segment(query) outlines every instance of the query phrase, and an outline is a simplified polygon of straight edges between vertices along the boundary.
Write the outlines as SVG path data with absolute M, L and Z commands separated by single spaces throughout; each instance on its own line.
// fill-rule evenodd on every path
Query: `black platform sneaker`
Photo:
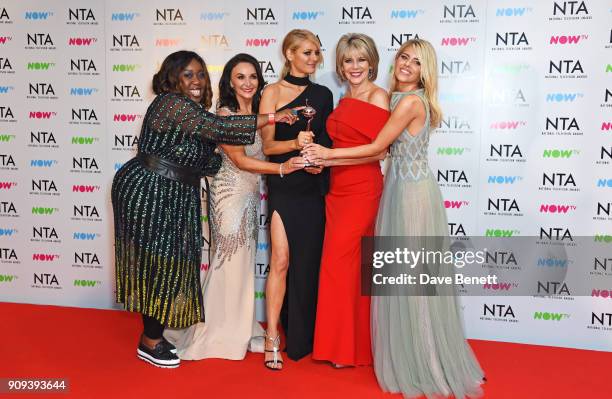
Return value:
M 162 338 L 162 342 L 166 348 L 168 350 L 172 353 L 175 354 L 177 353 L 177 349 L 173 344 L 168 341 L 163 337 Z
M 155 366 L 163 368 L 177 368 L 180 364 L 180 359 L 166 347 L 163 340 L 156 344 L 155 349 L 151 349 L 144 344 L 140 343 L 137 350 L 137 357 Z

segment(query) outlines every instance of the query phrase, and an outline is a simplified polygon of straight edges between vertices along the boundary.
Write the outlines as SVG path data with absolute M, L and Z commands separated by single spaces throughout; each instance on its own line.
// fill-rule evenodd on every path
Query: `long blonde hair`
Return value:
M 280 76 L 281 81 L 285 77 L 290 70 L 290 62 L 287 58 L 287 51 L 295 51 L 303 41 L 312 41 L 320 52 L 320 43 L 318 38 L 311 31 L 303 29 L 294 29 L 287 33 L 287 34 L 283 40 L 282 45 L 282 54 L 285 61 Z M 321 53 L 317 65 L 321 63 L 323 58 Z
M 398 50 L 395 57 L 395 62 L 397 62 L 399 55 L 403 53 L 407 48 L 413 48 L 421 64 L 420 72 L 420 85 L 424 90 L 424 94 L 429 104 L 430 114 L 430 127 L 438 127 L 442 118 L 442 111 L 438 101 L 438 74 L 437 59 L 435 51 L 430 42 L 422 39 L 412 39 L 405 42 Z M 394 74 L 393 74 L 390 80 L 391 91 L 396 91 L 398 84 Z

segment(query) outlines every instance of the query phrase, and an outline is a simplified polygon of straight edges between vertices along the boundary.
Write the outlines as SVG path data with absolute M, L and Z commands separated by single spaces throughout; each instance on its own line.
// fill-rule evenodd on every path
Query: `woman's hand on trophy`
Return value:
M 330 158 L 330 149 L 320 145 L 319 144 L 309 143 L 304 148 L 302 151 L 302 155 L 311 163 L 315 165 L 321 166 L 325 165 L 322 162 Z
M 313 143 L 314 137 L 314 133 L 311 131 L 300 131 L 297 138 L 295 139 L 296 141 L 296 145 L 297 149 L 301 150 L 302 149 L 308 144 Z
M 293 108 L 281 110 L 282 111 L 277 111 L 274 115 L 274 122 L 279 122 L 286 123 L 290 125 L 296 122 L 299 118 L 299 111 L 306 107 L 303 106 Z
M 293 157 L 283 163 L 282 166 L 283 174 L 290 174 L 297 170 L 304 169 L 305 165 L 306 165 L 306 161 L 303 157 L 299 156 L 295 157 Z
M 309 166 L 304 168 L 304 170 L 308 173 L 316 175 L 321 173 L 323 169 L 323 166 Z

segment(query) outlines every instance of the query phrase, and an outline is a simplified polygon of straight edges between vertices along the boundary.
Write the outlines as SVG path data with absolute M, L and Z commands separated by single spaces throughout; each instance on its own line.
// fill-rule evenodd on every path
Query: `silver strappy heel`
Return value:
M 277 364 L 283 365 L 283 361 L 279 359 L 280 345 L 280 334 L 274 338 L 268 337 L 267 332 L 265 336 L 266 343 L 269 339 L 272 343 L 272 350 L 264 349 L 264 357 L 266 353 L 273 353 L 273 360 L 264 360 L 264 365 L 269 369 L 275 371 L 281 371 L 283 368 L 277 368 Z

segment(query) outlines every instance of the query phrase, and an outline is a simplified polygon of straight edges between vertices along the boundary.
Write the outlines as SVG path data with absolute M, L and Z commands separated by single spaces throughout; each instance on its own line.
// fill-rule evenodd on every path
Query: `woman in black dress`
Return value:
M 153 79 L 153 90 L 157 95 L 148 109 L 144 119 L 140 136 L 137 156 L 125 164 L 115 175 L 112 188 L 115 235 L 116 298 L 128 310 L 142 313 L 144 328 L 137 351 L 138 357 L 158 367 L 172 368 L 180 365 L 174 347 L 162 338 L 164 327 L 184 328 L 202 319 L 199 277 L 202 241 L 200 218 L 200 176 L 210 165 L 216 142 L 231 144 L 253 144 L 256 129 L 275 120 L 292 122 L 296 119 L 291 110 L 265 115 L 218 117 L 206 111 L 211 105 L 212 95 L 209 78 L 204 61 L 194 52 L 180 51 L 169 55 Z
M 280 338 L 278 330 L 279 314 L 287 339 L 286 347 L 289 358 L 297 360 L 312 352 L 318 280 L 325 222 L 324 196 L 328 187 L 328 177 L 326 171 L 316 167 L 309 167 L 288 175 L 269 175 L 268 180 L 271 245 L 270 271 L 267 279 L 266 294 L 267 327 L 264 365 L 273 370 L 283 369 L 280 354 Z M 296 29 L 289 32 L 283 40 L 282 51 L 285 58 L 285 64 L 281 75 L 283 79 L 266 87 L 263 94 L 260 107 L 260 112 L 275 112 L 293 107 L 309 105 L 318 111 L 311 122 L 310 131 L 306 131 L 307 121 L 303 118 L 291 126 L 282 125 L 268 126 L 262 129 L 263 150 L 272 162 L 283 162 L 299 154 L 304 145 L 314 141 L 325 146 L 332 146 L 324 124 L 333 107 L 333 99 L 330 89 L 309 81 L 309 75 L 313 74 L 322 59 L 319 42 L 316 36 L 307 30 Z

